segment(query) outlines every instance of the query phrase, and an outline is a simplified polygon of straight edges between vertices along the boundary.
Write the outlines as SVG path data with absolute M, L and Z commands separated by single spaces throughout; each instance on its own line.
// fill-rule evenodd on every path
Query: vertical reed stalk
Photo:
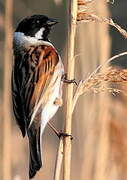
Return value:
M 76 28 L 77 10 L 77 0 L 69 0 L 69 22 L 68 33 L 69 31 L 68 38 L 68 51 L 67 68 L 67 79 L 71 80 L 72 79 L 74 78 L 74 64 L 75 66 L 74 57 L 74 50 L 75 36 Z M 66 107 L 65 124 L 65 133 L 70 134 L 71 134 L 72 122 L 72 108 L 73 88 L 73 84 L 68 84 L 66 92 Z M 71 162 L 71 140 L 70 136 L 68 136 L 64 138 L 64 164 L 63 179 L 66 180 L 70 180 L 70 176 Z
M 13 0 L 6 0 L 5 3 L 5 37 L 4 56 L 4 83 L 3 104 L 3 143 L 3 180 L 11 180 L 11 151 L 11 117 L 10 100 L 10 91 L 11 93 L 10 82 L 11 65 L 12 55 L 11 57 L 12 51 L 11 53 L 12 45 L 12 8 Z
M 54 176 L 54 180 L 60 180 L 61 171 L 63 158 L 63 137 L 60 138 L 59 146 L 57 154 L 56 163 Z

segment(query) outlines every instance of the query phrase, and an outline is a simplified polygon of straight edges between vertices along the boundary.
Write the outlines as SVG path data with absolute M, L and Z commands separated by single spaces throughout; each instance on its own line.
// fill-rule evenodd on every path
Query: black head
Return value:
M 24 35 L 32 37 L 35 37 L 40 40 L 42 39 L 43 40 L 48 40 L 48 36 L 50 32 L 52 26 L 56 24 L 57 23 L 59 23 L 54 19 L 48 18 L 47 16 L 41 15 L 34 15 L 27 17 L 22 20 L 19 24 L 15 32 L 19 32 L 24 33 Z

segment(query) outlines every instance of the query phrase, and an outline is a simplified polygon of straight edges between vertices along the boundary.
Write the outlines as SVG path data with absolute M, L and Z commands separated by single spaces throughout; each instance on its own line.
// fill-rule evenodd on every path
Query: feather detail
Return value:
M 31 179 L 41 167 L 42 163 L 41 154 L 42 152 L 40 148 L 42 143 L 40 137 L 43 133 L 47 123 L 53 116 L 56 112 L 60 104 L 55 103 L 56 99 L 62 98 L 62 83 L 61 79 L 64 73 L 64 70 L 62 62 L 54 47 L 52 46 L 40 45 L 36 47 L 35 46 L 31 46 L 26 50 L 22 56 L 15 56 L 15 59 L 12 79 L 12 83 L 13 105 L 14 113 L 18 124 L 22 132 L 23 136 L 25 136 L 26 131 L 29 139 L 30 157 L 30 164 L 29 169 L 30 167 L 29 175 Z

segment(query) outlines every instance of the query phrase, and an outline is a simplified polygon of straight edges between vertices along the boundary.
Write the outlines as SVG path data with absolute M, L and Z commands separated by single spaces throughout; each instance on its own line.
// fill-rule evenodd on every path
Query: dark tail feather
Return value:
M 37 131 L 34 126 L 33 123 L 30 128 L 28 130 L 29 146 L 30 155 L 29 160 L 29 177 L 30 179 L 34 177 L 36 173 L 42 166 L 41 156 L 40 143 L 40 128 L 38 132 Z

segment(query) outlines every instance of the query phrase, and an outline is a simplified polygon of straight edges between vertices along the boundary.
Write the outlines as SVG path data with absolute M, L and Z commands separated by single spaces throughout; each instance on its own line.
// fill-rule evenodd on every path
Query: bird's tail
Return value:
M 28 130 L 29 146 L 30 155 L 29 160 L 29 177 L 30 179 L 34 177 L 36 173 L 42 166 L 41 154 L 40 139 L 40 127 L 38 131 L 37 132 L 37 128 L 36 130 L 33 123 Z

